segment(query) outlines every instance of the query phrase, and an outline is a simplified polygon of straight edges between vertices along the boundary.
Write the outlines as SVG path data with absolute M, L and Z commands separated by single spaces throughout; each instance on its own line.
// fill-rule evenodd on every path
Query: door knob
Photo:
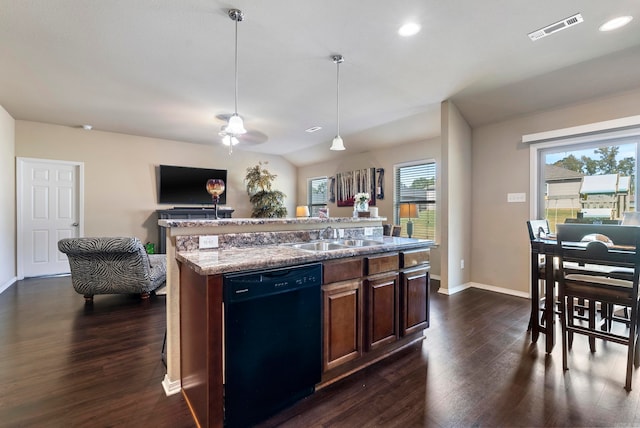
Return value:
M 75 222 L 71 225 L 74 227 L 78 227 L 79 225 L 79 223 L 77 222 Z

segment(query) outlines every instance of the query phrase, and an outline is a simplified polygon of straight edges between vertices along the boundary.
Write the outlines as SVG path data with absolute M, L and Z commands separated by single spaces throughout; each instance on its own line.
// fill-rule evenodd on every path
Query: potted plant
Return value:
M 360 212 L 364 212 L 368 211 L 369 205 L 369 203 L 371 199 L 370 194 L 366 192 L 362 192 L 360 193 L 356 193 L 354 197 L 354 207 L 356 211 Z
M 286 196 L 283 192 L 276 190 L 272 190 L 272 183 L 278 175 L 271 174 L 263 165 L 260 161 L 257 165 L 247 168 L 247 173 L 245 177 L 246 189 L 253 207 L 251 218 L 281 218 L 287 216 L 287 210 L 283 203 Z M 264 166 L 268 163 L 264 161 Z

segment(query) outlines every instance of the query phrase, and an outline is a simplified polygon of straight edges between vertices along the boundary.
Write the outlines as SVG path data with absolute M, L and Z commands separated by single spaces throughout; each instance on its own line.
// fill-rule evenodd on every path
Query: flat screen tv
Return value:
M 184 204 L 188 205 L 199 204 L 204 204 L 213 205 L 212 196 L 207 192 L 206 187 L 207 180 L 212 179 L 222 179 L 227 184 L 227 170 L 201 168 L 163 165 L 159 165 L 159 193 L 158 202 L 161 204 Z M 223 205 L 226 204 L 226 190 L 220 197 L 219 204 Z

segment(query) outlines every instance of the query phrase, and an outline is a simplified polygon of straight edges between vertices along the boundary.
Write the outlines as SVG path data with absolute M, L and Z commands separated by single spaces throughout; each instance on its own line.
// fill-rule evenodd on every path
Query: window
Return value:
M 319 177 L 315 178 L 308 179 L 308 204 L 311 217 L 317 217 L 319 209 L 327 205 L 328 197 L 328 181 L 327 177 Z
M 436 221 L 436 165 L 434 161 L 421 161 L 402 164 L 394 166 L 394 223 L 402 225 L 402 235 L 406 236 L 406 225 L 409 220 L 408 218 L 400 218 L 400 205 L 407 203 L 414 203 L 417 207 L 417 217 L 410 219 L 413 223 L 413 231 L 412 238 L 435 239 Z
M 636 192 L 638 188 L 637 165 L 640 158 L 640 135 L 632 135 L 620 136 L 613 132 L 608 134 L 557 141 L 532 146 L 536 157 L 536 217 L 548 219 L 552 231 L 556 230 L 555 225 L 559 223 L 572 222 L 603 222 L 620 220 L 625 211 L 635 211 Z

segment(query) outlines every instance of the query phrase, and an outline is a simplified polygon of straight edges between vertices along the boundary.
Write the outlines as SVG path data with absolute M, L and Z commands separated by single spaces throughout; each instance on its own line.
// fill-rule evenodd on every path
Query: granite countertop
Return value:
M 347 217 L 332 217 L 328 218 L 311 217 L 307 218 L 244 218 L 212 219 L 164 219 L 158 220 L 158 225 L 162 227 L 177 228 L 186 227 L 209 226 L 231 226 L 264 225 L 266 224 L 273 225 L 306 224 L 317 224 L 321 225 L 325 224 L 344 223 L 362 223 L 366 226 L 366 223 L 375 222 L 386 221 L 387 217 L 363 217 L 359 218 Z
M 178 261 L 186 264 L 199 274 L 204 275 L 222 274 L 226 273 L 287 266 L 319 261 L 383 252 L 407 250 L 434 246 L 434 241 L 419 239 L 385 236 L 379 245 L 360 247 L 350 247 L 343 249 L 328 251 L 311 251 L 294 248 L 289 244 L 270 245 L 258 246 L 229 248 L 225 249 L 177 252 L 176 258 Z

